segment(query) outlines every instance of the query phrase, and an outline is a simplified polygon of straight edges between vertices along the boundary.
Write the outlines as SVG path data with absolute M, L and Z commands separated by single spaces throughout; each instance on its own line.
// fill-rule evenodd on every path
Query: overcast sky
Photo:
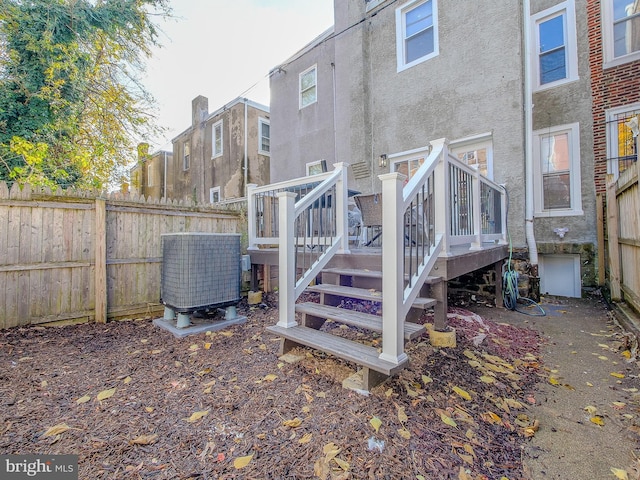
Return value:
M 148 61 L 145 84 L 157 101 L 159 121 L 168 130 L 163 139 L 151 140 L 153 150 L 171 150 L 171 139 L 190 126 L 191 120 L 191 100 L 200 94 L 208 98 L 210 113 L 239 96 L 269 105 L 269 89 L 268 74 L 271 69 L 284 61 L 333 24 L 333 0 L 171 0 L 174 18 L 160 23 L 162 48 L 154 51 L 154 57 Z

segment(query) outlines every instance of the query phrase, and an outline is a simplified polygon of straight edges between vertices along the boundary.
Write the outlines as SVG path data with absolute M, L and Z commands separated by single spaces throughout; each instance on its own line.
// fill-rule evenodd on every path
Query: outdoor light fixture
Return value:
M 379 167 L 383 168 L 387 166 L 387 154 L 381 154 L 379 158 Z

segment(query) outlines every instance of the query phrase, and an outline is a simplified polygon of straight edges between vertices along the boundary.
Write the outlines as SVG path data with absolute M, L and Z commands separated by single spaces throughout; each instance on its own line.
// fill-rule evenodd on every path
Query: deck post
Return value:
M 256 213 L 253 190 L 257 187 L 257 184 L 247 184 L 246 188 L 247 208 L 247 218 L 248 226 L 247 230 L 248 240 L 248 250 L 252 250 L 258 248 L 255 242 L 256 236 Z
M 498 243 L 498 244 L 503 245 L 508 245 L 507 232 L 507 210 L 508 206 L 507 204 L 506 187 L 503 185 L 501 185 L 504 191 L 500 194 L 501 202 L 501 232 L 502 236 Z
M 296 299 L 295 288 L 295 234 L 294 230 L 295 216 L 295 200 L 296 194 L 292 192 L 279 192 L 277 195 L 279 203 L 279 226 L 280 230 L 279 241 L 279 319 L 277 325 L 281 327 L 288 328 L 296 326 L 295 315 L 295 303 Z
M 382 351 L 379 358 L 397 365 L 405 362 L 408 358 L 404 350 L 404 324 L 406 312 L 403 295 L 404 271 L 403 247 L 404 241 L 403 215 L 400 211 L 403 201 L 403 181 L 407 177 L 397 172 L 380 175 L 379 178 L 382 182 L 382 196 L 383 200 L 382 217 L 383 228 L 382 233 L 382 270 L 383 274 L 382 297 L 383 302 L 382 327 Z
M 348 232 L 348 210 L 347 200 L 348 196 L 347 163 L 338 162 L 334 164 L 335 170 L 340 170 L 341 174 L 336 183 L 336 234 L 341 237 L 341 243 L 338 253 L 350 254 Z
M 479 171 L 476 169 L 472 176 L 472 206 L 474 237 L 474 241 L 471 242 L 470 249 L 472 251 L 482 250 L 482 225 L 481 218 L 482 214 L 481 207 L 481 185 L 479 179 Z
M 430 142 L 433 150 L 441 149 L 440 158 L 434 172 L 434 180 L 435 214 L 435 229 L 436 233 L 442 232 L 442 246 L 440 256 L 444 257 L 451 256 L 450 243 L 450 218 L 451 214 L 450 195 L 448 153 L 448 142 L 444 137 Z

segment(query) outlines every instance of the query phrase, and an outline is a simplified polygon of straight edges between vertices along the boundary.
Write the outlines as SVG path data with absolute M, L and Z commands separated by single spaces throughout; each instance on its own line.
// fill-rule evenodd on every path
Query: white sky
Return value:
M 145 85 L 156 100 L 160 125 L 168 129 L 163 139 L 149 139 L 151 150 L 171 150 L 171 139 L 191 125 L 191 100 L 199 95 L 207 96 L 210 113 L 236 98 L 241 96 L 269 106 L 269 89 L 268 74 L 271 69 L 283 62 L 333 24 L 333 0 L 171 0 L 174 18 L 159 23 L 162 33 L 159 41 L 164 47 L 154 51 L 154 55 L 147 63 Z

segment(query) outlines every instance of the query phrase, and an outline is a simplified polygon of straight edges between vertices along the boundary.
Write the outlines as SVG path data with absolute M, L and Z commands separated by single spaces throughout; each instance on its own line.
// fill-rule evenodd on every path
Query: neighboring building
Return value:
M 129 173 L 130 181 L 130 192 L 137 195 L 143 195 L 148 199 L 159 200 L 166 197 L 167 185 L 168 178 L 165 174 L 172 162 L 173 153 L 165 151 L 158 151 L 152 154 L 148 154 L 148 144 L 141 144 L 138 148 L 138 162 L 131 168 Z
M 208 113 L 208 99 L 199 95 L 192 102 L 192 125 L 172 140 L 174 161 L 170 168 L 167 188 L 169 197 L 176 199 L 192 199 L 200 203 L 212 203 L 244 197 L 246 185 L 250 183 L 262 185 L 270 182 L 270 135 L 269 108 L 244 98 L 238 98 L 212 113 Z
M 454 154 L 478 168 L 495 182 L 506 185 L 509 195 L 509 227 L 513 247 L 530 252 L 533 262 L 540 265 L 542 291 L 579 297 L 581 286 L 595 285 L 594 261 L 596 240 L 593 135 L 590 94 L 589 47 L 586 4 L 578 1 L 536 0 L 493 2 L 462 2 L 455 0 L 334 0 L 335 25 L 271 72 L 272 180 L 277 181 L 303 175 L 324 160 L 329 167 L 338 160 L 351 164 L 355 188 L 365 193 L 380 191 L 379 174 L 397 170 L 410 175 L 425 155 L 418 151 L 434 139 L 446 137 Z
M 638 160 L 638 122 L 640 118 L 640 3 L 636 0 L 587 0 L 587 8 L 589 20 L 590 59 L 593 107 L 595 170 L 595 185 L 598 193 L 605 193 L 606 174 L 611 174 L 616 178 L 630 163 Z

